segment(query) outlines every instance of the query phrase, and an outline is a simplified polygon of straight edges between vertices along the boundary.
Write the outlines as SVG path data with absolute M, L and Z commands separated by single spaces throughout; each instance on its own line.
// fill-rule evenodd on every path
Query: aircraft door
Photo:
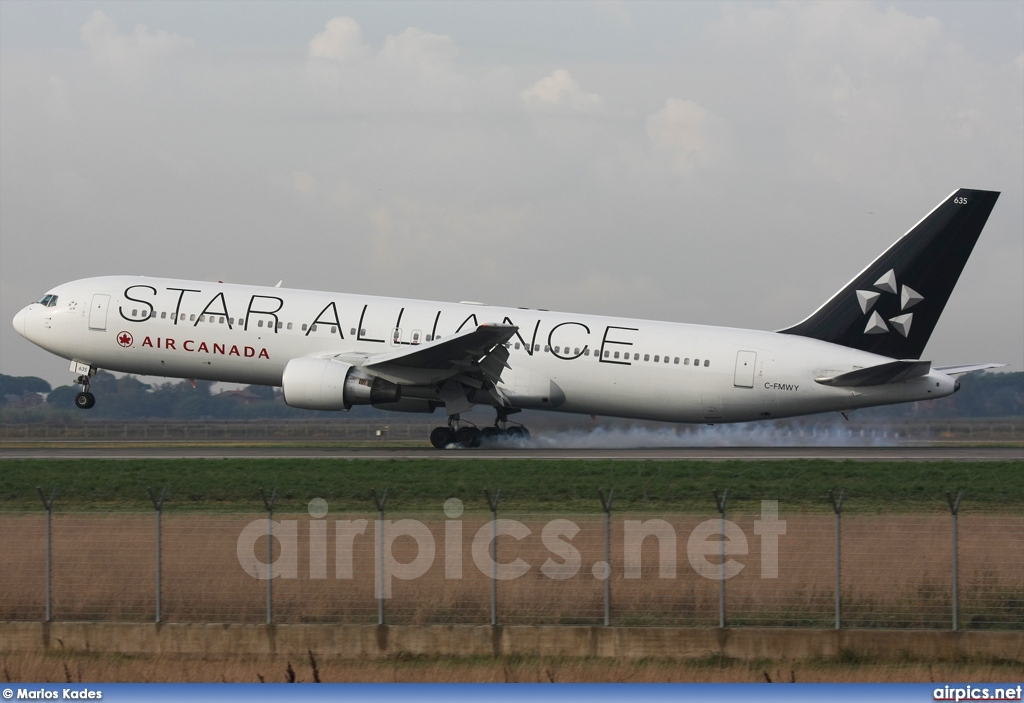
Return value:
M 94 330 L 106 330 L 107 312 L 110 298 L 109 294 L 93 294 L 89 316 L 89 329 Z
M 753 388 L 757 354 L 752 351 L 739 351 L 737 354 L 734 376 L 734 387 Z

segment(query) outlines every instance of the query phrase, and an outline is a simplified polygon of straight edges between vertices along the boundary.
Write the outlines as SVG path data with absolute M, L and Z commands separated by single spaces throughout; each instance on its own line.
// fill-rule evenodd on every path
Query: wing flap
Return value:
M 911 378 L 927 375 L 931 369 L 931 361 L 903 360 L 899 360 L 875 366 L 859 369 L 833 376 L 815 378 L 816 383 L 829 386 L 848 387 L 873 386 L 895 383 Z
M 975 371 L 999 368 L 1006 366 L 1006 364 L 994 363 L 978 363 L 980 364 L 958 365 L 952 366 L 934 367 L 939 371 L 951 376 L 959 375 Z
M 473 329 L 444 338 L 392 352 L 370 356 L 361 364 L 364 369 L 397 383 L 418 384 L 440 383 L 464 374 L 473 376 L 481 375 L 493 384 L 501 381 L 501 372 L 507 367 L 508 351 L 503 345 L 519 330 L 515 325 L 484 324 Z

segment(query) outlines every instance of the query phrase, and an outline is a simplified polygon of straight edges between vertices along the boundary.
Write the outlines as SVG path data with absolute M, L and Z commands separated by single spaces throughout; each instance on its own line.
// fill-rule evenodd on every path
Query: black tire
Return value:
M 505 434 L 507 438 L 512 440 L 527 439 L 529 436 L 528 432 L 525 427 L 518 425 L 514 425 L 505 429 Z
M 469 426 L 465 426 L 458 429 L 455 434 L 456 441 L 461 445 L 468 448 L 480 446 L 481 434 L 477 427 Z
M 503 434 L 501 430 L 496 427 L 490 426 L 483 428 L 480 432 L 482 440 L 489 440 L 501 437 Z
M 432 446 L 438 449 L 443 449 L 454 440 L 454 434 L 450 428 L 441 426 L 443 427 L 437 427 L 432 430 L 429 437 Z
M 86 410 L 92 408 L 95 404 L 95 396 L 88 392 L 80 392 L 75 397 L 74 402 L 77 408 Z

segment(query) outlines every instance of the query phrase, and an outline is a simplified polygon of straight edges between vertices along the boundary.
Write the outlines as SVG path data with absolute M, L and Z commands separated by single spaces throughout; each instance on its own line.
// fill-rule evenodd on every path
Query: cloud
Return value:
M 557 69 L 551 74 L 541 79 L 521 93 L 522 99 L 529 109 L 540 110 L 555 108 L 566 108 L 576 111 L 588 111 L 600 108 L 604 103 L 604 99 L 600 95 L 583 91 L 567 70 L 563 69 Z
M 647 118 L 646 129 L 648 137 L 656 147 L 667 150 L 672 154 L 674 164 L 677 170 L 685 170 L 705 157 L 711 145 L 709 131 L 712 119 L 708 111 L 693 101 L 669 98 L 662 109 Z
M 357 22 L 350 17 L 341 16 L 330 19 L 327 24 L 325 30 L 317 35 L 309 42 L 308 53 L 309 57 L 340 61 L 345 60 L 355 55 L 363 53 L 366 49 L 361 40 L 361 31 Z
M 194 45 L 191 40 L 163 30 L 150 31 L 143 25 L 137 25 L 131 34 L 123 34 L 119 32 L 115 22 L 101 11 L 96 10 L 80 30 L 80 36 L 94 63 L 124 77 L 136 79 L 152 67 L 161 63 L 171 56 Z
M 380 56 L 393 63 L 414 67 L 422 71 L 445 69 L 452 65 L 459 53 L 458 45 L 449 37 L 410 27 L 399 34 L 387 36 Z
M 475 88 L 455 63 L 460 49 L 451 37 L 411 27 L 397 34 L 388 35 L 379 50 L 361 42 L 360 26 L 350 17 L 336 17 L 329 21 L 325 30 L 310 41 L 305 75 L 307 84 L 316 98 L 325 102 L 331 110 L 341 113 L 396 110 L 418 112 L 460 111 L 471 98 L 467 93 Z

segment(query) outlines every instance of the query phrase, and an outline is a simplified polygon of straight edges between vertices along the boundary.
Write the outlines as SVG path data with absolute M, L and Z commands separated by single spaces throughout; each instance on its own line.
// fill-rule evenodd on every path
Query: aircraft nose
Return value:
M 13 317 L 13 325 L 15 329 L 23 338 L 26 334 L 27 308 L 23 308 Z

